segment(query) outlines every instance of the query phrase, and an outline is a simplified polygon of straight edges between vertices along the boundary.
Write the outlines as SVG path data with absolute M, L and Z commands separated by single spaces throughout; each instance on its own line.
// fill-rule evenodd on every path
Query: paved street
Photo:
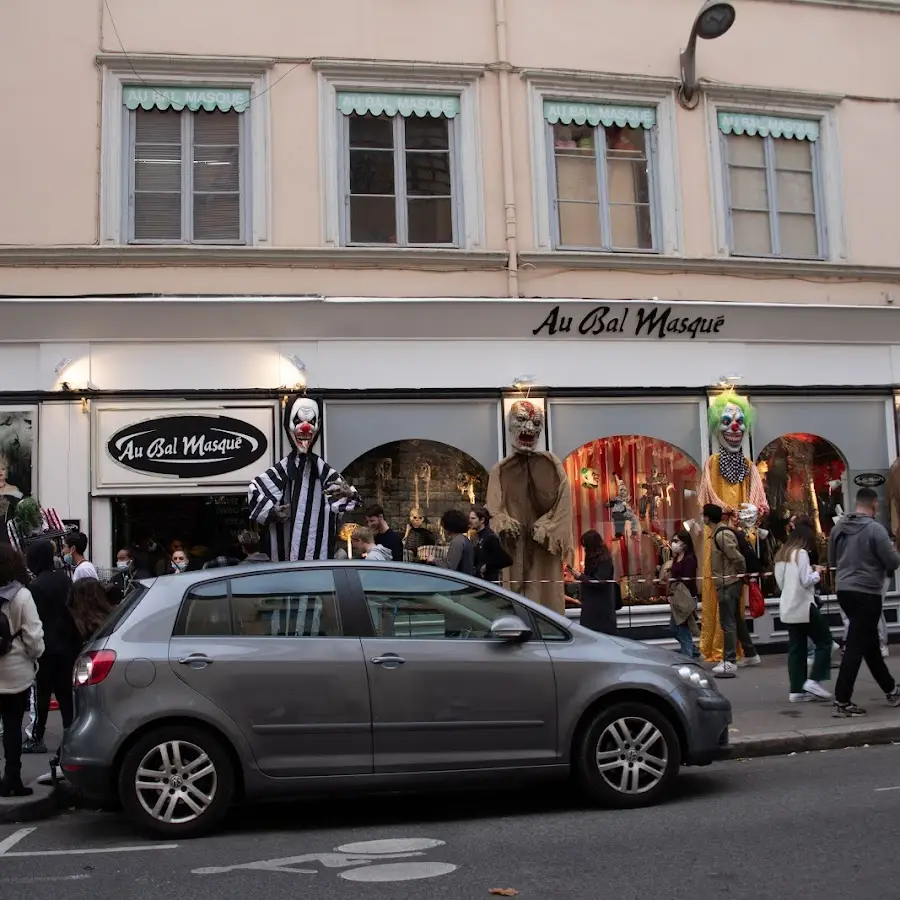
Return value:
M 16 825 L 0 826 L 0 880 L 39 900 L 55 900 L 63 889 L 70 898 L 123 900 L 186 894 L 231 900 L 260 895 L 276 900 L 300 897 L 435 900 L 477 900 L 496 888 L 515 888 L 524 900 L 592 900 L 609 896 L 621 900 L 699 900 L 721 896 L 744 900 L 786 895 L 801 900 L 851 893 L 855 900 L 880 900 L 893 894 L 898 870 L 895 835 L 900 813 L 900 748 L 890 745 L 721 764 L 684 775 L 672 802 L 654 809 L 626 813 L 585 809 L 563 790 L 555 787 L 511 793 L 437 795 L 423 798 L 388 797 L 268 806 L 234 813 L 224 831 L 212 837 L 175 846 L 156 845 L 132 834 L 116 815 L 82 812 L 37 824 L 26 834 Z M 279 860 L 255 871 L 242 866 Z

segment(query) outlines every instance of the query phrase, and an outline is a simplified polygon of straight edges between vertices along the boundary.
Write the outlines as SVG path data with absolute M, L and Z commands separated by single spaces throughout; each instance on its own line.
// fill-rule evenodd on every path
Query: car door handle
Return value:
M 203 665 L 212 664 L 215 660 L 203 654 L 197 653 L 195 654 L 191 654 L 178 660 L 179 663 L 185 665 Z
M 371 659 L 371 663 L 378 665 L 390 664 L 397 665 L 405 664 L 405 659 L 397 655 L 391 654 L 387 654 L 387 655 L 375 657 Z

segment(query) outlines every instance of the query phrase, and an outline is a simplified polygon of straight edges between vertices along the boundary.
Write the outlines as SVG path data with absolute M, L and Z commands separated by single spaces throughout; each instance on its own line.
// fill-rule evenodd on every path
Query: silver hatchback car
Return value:
M 442 788 L 485 779 L 494 786 L 500 776 L 574 776 L 592 802 L 622 808 L 650 805 L 664 797 L 681 765 L 704 765 L 727 755 L 731 706 L 704 669 L 669 651 L 591 632 L 515 594 L 477 579 L 424 566 L 360 561 L 252 565 L 164 577 L 138 585 L 85 648 L 74 669 L 76 719 L 64 736 L 60 764 L 71 784 L 102 802 L 117 799 L 138 828 L 170 839 L 208 833 L 235 802 L 313 792 Z

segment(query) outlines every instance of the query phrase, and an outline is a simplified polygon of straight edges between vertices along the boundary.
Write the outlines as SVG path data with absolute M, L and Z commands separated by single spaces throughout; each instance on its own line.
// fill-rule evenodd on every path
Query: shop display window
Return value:
M 584 561 L 580 543 L 581 534 L 589 530 L 597 530 L 611 550 L 615 573 L 626 605 L 640 605 L 666 602 L 657 579 L 661 568 L 670 557 L 669 540 L 686 520 L 699 518 L 697 499 L 700 467 L 676 446 L 651 437 L 626 435 L 600 439 L 587 443 L 569 455 L 564 463 L 573 493 L 573 535 L 576 547 L 576 568 L 581 569 Z
M 771 511 L 763 527 L 768 533 L 761 542 L 761 556 L 764 572 L 773 571 L 775 555 L 786 539 L 792 518 L 796 516 L 809 516 L 816 532 L 818 561 L 824 565 L 827 561 L 827 542 L 837 515 L 851 512 L 845 500 L 846 461 L 839 449 L 822 437 L 804 433 L 785 434 L 769 443 L 757 457 L 757 464 Z M 763 589 L 765 597 L 778 597 L 780 592 L 772 574 L 763 577 Z M 833 576 L 829 573 L 822 580 L 822 593 L 834 593 Z
M 423 547 L 438 548 L 437 553 L 430 549 L 428 555 L 439 556 L 444 542 L 439 520 L 448 509 L 455 508 L 467 513 L 472 506 L 483 504 L 489 475 L 482 465 L 463 451 L 444 443 L 429 440 L 409 439 L 384 444 L 361 455 L 343 470 L 343 476 L 356 487 L 363 499 L 363 505 L 347 518 L 340 535 L 342 549 L 352 557 L 350 538 L 356 525 L 365 523 L 365 508 L 375 504 L 382 506 L 388 523 L 403 539 L 407 560 L 417 560 Z

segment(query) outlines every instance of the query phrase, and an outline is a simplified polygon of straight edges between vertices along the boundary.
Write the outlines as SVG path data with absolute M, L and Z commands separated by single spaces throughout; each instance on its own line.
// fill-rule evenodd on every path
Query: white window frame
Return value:
M 528 81 L 530 127 L 532 150 L 532 200 L 535 249 L 563 253 L 574 251 L 613 256 L 631 253 L 642 255 L 682 256 L 683 241 L 676 119 L 675 91 L 667 81 L 657 84 L 650 82 L 632 84 L 616 79 L 597 79 L 597 83 L 584 84 L 563 75 L 559 79 L 536 76 Z M 656 120 L 653 139 L 654 153 L 649 152 L 651 141 L 648 140 L 648 158 L 656 157 L 650 179 L 654 202 L 654 249 L 618 249 L 558 247 L 555 241 L 558 225 L 554 220 L 555 170 L 552 141 L 548 137 L 548 125 L 544 113 L 544 100 L 563 102 L 617 104 L 654 109 Z
M 388 247 L 411 251 L 432 248 L 471 250 L 485 249 L 482 153 L 480 122 L 480 83 L 485 67 L 461 65 L 457 66 L 331 62 L 326 60 L 313 63 L 318 75 L 320 172 L 324 201 L 321 205 L 323 244 L 329 248 Z M 370 245 L 344 243 L 344 200 L 348 176 L 347 117 L 338 109 L 337 96 L 341 92 L 458 95 L 460 103 L 459 113 L 451 120 L 451 174 L 454 196 L 454 244 Z
M 98 57 L 102 73 L 101 151 L 100 166 L 100 245 L 176 247 L 209 245 L 179 241 L 134 241 L 130 239 L 132 227 L 129 200 L 133 171 L 131 160 L 133 117 L 124 104 L 123 92 L 125 85 L 140 83 L 178 87 L 201 84 L 250 90 L 252 99 L 250 108 L 241 113 L 241 190 L 242 242 L 213 242 L 215 246 L 265 245 L 270 243 L 271 225 L 270 193 L 268 64 L 229 63 L 200 59 L 182 64 L 183 68 L 159 58 L 132 56 L 126 61 L 115 54 Z
M 807 98 L 800 94 L 760 97 L 756 92 L 706 90 L 704 100 L 706 108 L 709 147 L 711 216 L 717 257 L 743 259 L 838 262 L 847 259 L 848 254 L 843 187 L 836 109 L 839 99 L 824 96 Z M 719 112 L 741 113 L 813 120 L 819 123 L 819 136 L 813 147 L 814 188 L 816 193 L 817 231 L 823 244 L 818 257 L 799 257 L 780 255 L 753 256 L 732 251 L 728 175 L 725 138 L 718 126 Z
M 341 113 L 339 143 L 342 153 L 342 162 L 339 171 L 341 197 L 345 201 L 340 203 L 340 231 L 341 245 L 345 247 L 379 247 L 422 248 L 433 247 L 453 249 L 459 249 L 460 222 L 464 220 L 464 194 L 459 178 L 460 160 L 459 130 L 454 126 L 459 114 L 451 119 L 446 119 L 448 127 L 449 164 L 451 195 L 451 241 L 434 243 L 409 242 L 408 229 L 408 196 L 406 190 L 405 155 L 407 151 L 405 133 L 405 124 L 408 119 L 397 113 L 392 117 L 395 221 L 397 226 L 397 242 L 391 243 L 351 242 L 350 201 L 350 153 L 349 136 L 351 116 Z

